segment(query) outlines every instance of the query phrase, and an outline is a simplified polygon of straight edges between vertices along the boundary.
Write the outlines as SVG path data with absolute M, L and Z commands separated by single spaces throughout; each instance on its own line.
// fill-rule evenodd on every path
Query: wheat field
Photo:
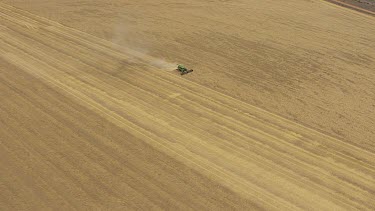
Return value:
M 375 53 L 375 18 L 322 1 L 206 1 L 110 1 L 30 1 L 2 0 L 0 7 L 0 210 L 81 210 L 86 209 L 117 210 L 124 209 L 167 210 L 375 210 L 375 121 L 374 65 Z M 194 67 L 194 72 L 182 77 L 172 70 L 177 62 Z

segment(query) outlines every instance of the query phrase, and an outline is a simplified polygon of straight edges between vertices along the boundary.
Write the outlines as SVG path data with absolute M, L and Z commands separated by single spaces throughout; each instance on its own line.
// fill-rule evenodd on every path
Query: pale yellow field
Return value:
M 117 0 L 107 1 L 35 1 L 1 0 L 0 8 L 0 210 L 93 209 L 124 209 L 217 210 L 221 209 L 260 210 L 375 210 L 375 73 L 375 18 L 320 1 L 200 1 L 196 0 L 176 1 L 143 0 L 134 2 Z M 193 73 L 182 77 L 171 71 L 176 63 L 183 63 L 195 69 Z

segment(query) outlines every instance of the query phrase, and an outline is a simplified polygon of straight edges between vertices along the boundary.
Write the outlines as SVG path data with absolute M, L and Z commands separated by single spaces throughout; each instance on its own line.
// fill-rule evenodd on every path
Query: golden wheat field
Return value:
M 282 0 L 278 1 L 232 0 L 138 0 L 51 0 L 0 0 L 0 210 L 223 210 L 375 210 L 375 18 L 358 12 L 319 0 Z M 174 70 L 179 62 L 193 68 L 194 72 L 181 76 Z

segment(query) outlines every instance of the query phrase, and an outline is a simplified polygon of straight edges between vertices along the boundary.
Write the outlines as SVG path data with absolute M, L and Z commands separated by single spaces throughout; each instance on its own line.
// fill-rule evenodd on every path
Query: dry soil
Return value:
M 0 5 L 0 203 L 0 210 L 83 209 L 91 208 L 108 209 L 203 209 L 330 210 L 357 209 L 370 210 L 375 208 L 375 71 L 375 18 L 364 14 L 322 1 L 255 1 L 251 0 L 221 1 L 161 1 L 157 0 L 125 1 L 84 0 L 42 1 L 1 0 Z M 170 70 L 177 63 L 183 63 L 196 71 L 183 77 Z

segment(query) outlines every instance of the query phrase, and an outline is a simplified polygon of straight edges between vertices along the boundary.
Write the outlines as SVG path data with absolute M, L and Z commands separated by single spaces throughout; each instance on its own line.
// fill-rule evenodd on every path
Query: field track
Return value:
M 373 11 L 362 8 L 361 7 L 350 4 L 336 0 L 325 0 L 328 2 L 351 9 L 368 15 L 375 16 L 375 12 L 373 12 Z
M 184 79 L 177 75 L 151 66 L 146 58 L 138 59 L 137 52 L 124 52 L 112 43 L 5 4 L 0 4 L 0 157 L 0 210 L 53 209 L 115 208 L 172 209 L 236 209 L 299 210 L 368 210 L 375 209 L 375 166 L 374 153 L 323 134 Z

